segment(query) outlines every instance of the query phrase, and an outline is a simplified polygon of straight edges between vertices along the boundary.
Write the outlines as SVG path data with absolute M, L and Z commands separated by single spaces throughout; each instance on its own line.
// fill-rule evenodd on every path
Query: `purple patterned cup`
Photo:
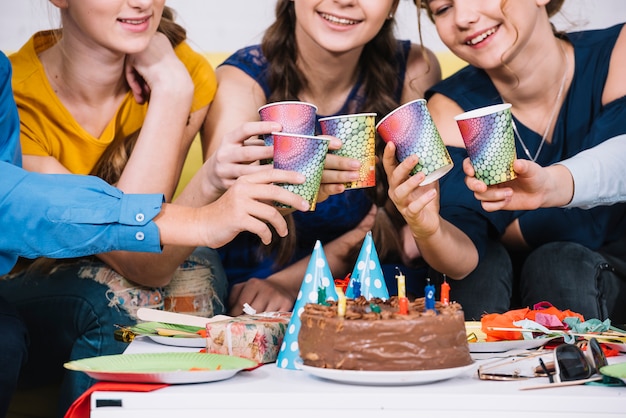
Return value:
M 318 194 L 321 182 L 322 174 L 330 140 L 314 136 L 296 134 L 292 134 L 281 132 L 272 132 L 274 139 L 274 149 L 273 162 L 274 168 L 299 172 L 305 175 L 306 179 L 303 184 L 279 184 L 283 187 L 301 196 L 309 202 L 311 211 L 315 209 Z M 284 207 L 281 203 L 276 205 Z
M 475 171 L 475 177 L 488 185 L 492 185 L 508 181 L 517 177 L 513 169 L 513 163 L 516 157 L 516 151 L 511 112 L 511 104 L 502 104 L 489 106 L 477 109 L 455 116 L 472 165 Z
M 377 131 L 385 142 L 393 142 L 396 147 L 396 157 L 400 163 L 412 155 L 417 155 L 419 159 L 417 164 L 411 172 L 411 176 L 421 171 L 425 174 L 426 178 L 420 185 L 425 185 L 436 181 L 452 169 L 453 163 L 451 158 L 430 115 L 424 99 L 419 99 L 407 103 L 395 109 L 382 119 L 376 126 Z
M 376 182 L 375 169 L 376 162 L 375 143 L 375 121 L 376 113 L 364 113 L 360 114 L 353 114 L 330 117 L 320 119 L 320 123 L 322 134 L 337 137 L 342 141 L 342 147 L 338 150 L 332 150 L 330 153 L 359 160 L 361 162 L 360 175 L 357 181 L 345 183 L 346 189 L 362 188 L 375 186 Z

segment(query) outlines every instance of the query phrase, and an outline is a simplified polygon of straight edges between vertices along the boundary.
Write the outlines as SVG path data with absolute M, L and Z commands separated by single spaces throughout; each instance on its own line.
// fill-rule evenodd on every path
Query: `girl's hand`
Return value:
M 287 222 L 275 206 L 273 202 L 279 202 L 293 207 L 304 212 L 310 208 L 308 202 L 301 197 L 273 183 L 287 183 L 300 184 L 304 182 L 304 176 L 296 172 L 270 169 L 255 173 L 241 176 L 220 198 L 213 203 L 203 207 L 201 216 L 196 225 L 202 235 L 201 240 L 214 249 L 225 245 L 237 236 L 240 232 L 248 231 L 259 236 L 264 244 L 269 244 L 272 239 L 271 225 L 282 238 L 288 234 Z
M 383 158 L 383 163 L 389 184 L 389 196 L 406 222 L 416 239 L 430 237 L 440 228 L 439 203 L 436 198 L 437 194 L 438 181 L 425 186 L 419 186 L 425 179 L 424 173 L 420 173 L 410 176 L 410 172 L 418 162 L 418 157 L 412 156 L 398 164 L 395 155 L 395 145 L 389 141 L 385 148 Z
M 236 316 L 243 314 L 243 306 L 246 302 L 259 313 L 266 312 L 290 311 L 293 307 L 297 295 L 293 295 L 279 283 L 274 281 L 270 278 L 265 279 L 251 278 L 245 282 L 236 284 L 233 286 L 229 295 L 229 315 Z
M 157 32 L 154 36 L 146 49 L 138 53 L 127 55 L 125 69 L 126 79 L 136 101 L 141 104 L 145 103 L 155 89 L 162 88 L 173 94 L 184 94 L 193 95 L 194 86 L 190 76 L 183 63 L 178 59 L 170 42 L 164 34 Z
M 273 147 L 265 146 L 263 142 L 256 139 L 259 135 L 267 134 L 281 129 L 281 125 L 275 122 L 248 122 L 223 137 L 219 147 L 204 164 L 202 168 L 204 184 L 203 188 L 206 195 L 216 194 L 220 195 L 231 187 L 242 176 L 272 169 L 272 164 L 261 165 L 259 161 L 273 158 Z
M 513 168 L 517 177 L 510 181 L 492 186 L 488 186 L 475 177 L 475 172 L 468 158 L 463 161 L 463 169 L 466 175 L 465 182 L 467 186 L 481 202 L 482 207 L 487 211 L 491 212 L 499 210 L 533 210 L 541 207 L 560 206 L 567 204 L 573 196 L 573 180 L 568 169 L 561 165 L 555 165 L 547 167 L 543 167 L 529 160 L 519 159 L 514 161 Z

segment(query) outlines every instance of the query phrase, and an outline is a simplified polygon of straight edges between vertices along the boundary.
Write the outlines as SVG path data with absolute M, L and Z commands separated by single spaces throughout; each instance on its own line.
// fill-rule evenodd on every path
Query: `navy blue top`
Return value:
M 592 249 L 597 249 L 623 235 L 626 230 L 625 204 L 598 207 L 588 210 L 577 209 L 551 208 L 528 211 L 487 213 L 481 209 L 478 202 L 464 184 L 461 161 L 466 157 L 465 149 L 453 148 L 452 153 L 455 159 L 455 168 L 441 181 L 441 215 L 463 230 L 475 243 L 481 254 L 484 249 L 484 238 L 490 231 L 501 234 L 511 221 L 518 217 L 523 235 L 530 246 L 538 246 L 548 242 L 561 241 L 577 242 Z M 543 166 L 547 166 L 567 158 L 617 135 L 626 133 L 626 96 L 602 106 L 602 95 L 608 72 L 611 54 L 623 24 L 604 29 L 571 33 L 566 36 L 574 47 L 575 70 L 573 79 L 557 118 L 551 144 L 546 142 L 536 162 Z M 428 99 L 436 92 L 453 99 L 465 111 L 502 102 L 500 95 L 485 72 L 473 66 L 468 66 L 432 87 L 426 94 Z M 542 137 L 514 118 L 520 134 L 532 155 L 536 152 Z M 527 158 L 521 146 L 517 143 L 517 158 Z
M 354 189 L 331 197 L 317 205 L 314 212 L 293 212 L 296 227 L 297 241 L 293 262 L 311 254 L 316 241 L 320 240 L 324 244 L 355 228 L 369 211 L 373 203 L 366 194 L 366 189 Z M 262 251 L 263 246 L 255 235 L 248 233 L 241 233 L 230 243 L 219 250 L 230 285 L 245 281 L 251 277 L 266 278 L 278 270 L 274 267 L 275 257 L 265 255 Z M 255 80 L 263 90 L 267 99 L 271 94 L 268 78 L 268 70 L 269 64 L 262 52 L 260 45 L 255 45 L 238 50 L 220 65 L 229 65 L 239 68 Z M 362 85 L 362 76 L 359 76 L 347 99 L 337 115 L 361 112 L 364 101 Z M 396 56 L 399 68 L 398 79 L 398 87 L 394 97 L 399 103 L 405 76 L 407 59 L 411 45 L 410 41 L 398 41 L 398 52 Z M 336 115 L 316 115 L 318 120 L 323 117 Z M 317 134 L 321 133 L 318 122 Z

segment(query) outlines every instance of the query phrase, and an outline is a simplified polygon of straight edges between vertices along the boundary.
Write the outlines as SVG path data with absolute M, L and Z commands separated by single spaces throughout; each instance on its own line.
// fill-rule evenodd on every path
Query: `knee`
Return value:
M 601 256 L 588 248 L 576 243 L 566 242 L 553 242 L 541 246 L 531 252 L 524 263 L 522 274 L 523 277 L 544 277 L 556 275 L 566 275 L 566 271 L 576 271 L 582 273 L 588 269 L 595 270 L 603 260 Z

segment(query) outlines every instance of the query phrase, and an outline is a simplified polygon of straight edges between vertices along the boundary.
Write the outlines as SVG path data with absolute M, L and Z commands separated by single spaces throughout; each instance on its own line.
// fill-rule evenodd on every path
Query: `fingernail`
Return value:
M 308 211 L 310 207 L 309 202 L 305 200 L 302 200 L 301 203 L 301 210 L 304 211 Z

